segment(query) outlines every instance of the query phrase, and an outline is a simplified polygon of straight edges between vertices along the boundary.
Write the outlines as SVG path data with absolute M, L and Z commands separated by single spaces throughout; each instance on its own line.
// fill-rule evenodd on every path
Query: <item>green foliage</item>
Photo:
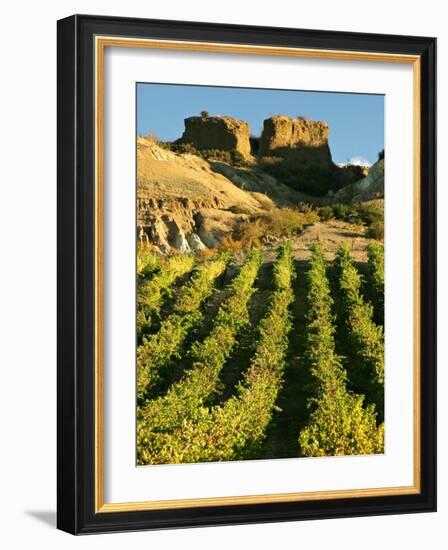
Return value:
M 244 156 L 239 151 L 235 150 L 230 151 L 217 149 L 202 149 L 197 151 L 197 155 L 201 157 L 206 160 L 210 160 L 224 162 L 231 165 L 238 167 L 246 166 L 247 162 Z
M 281 249 L 274 270 L 275 290 L 272 294 L 268 313 L 260 323 L 258 344 L 249 368 L 243 379 L 236 388 L 236 394 L 220 406 L 208 407 L 201 405 L 195 406 L 195 414 L 183 414 L 169 430 L 148 430 L 148 424 L 140 423 L 138 430 L 138 459 L 141 464 L 233 460 L 243 458 L 261 443 L 264 437 L 266 428 L 272 418 L 278 393 L 282 384 L 285 353 L 288 345 L 288 333 L 291 327 L 289 306 L 293 298 L 291 283 L 294 276 L 290 245 L 286 244 Z
M 139 280 L 149 277 L 152 274 L 159 269 L 163 261 L 160 255 L 154 252 L 151 247 L 145 246 L 139 246 L 137 252 L 137 273 Z
M 239 151 L 235 150 L 227 151 L 229 150 L 213 149 L 197 149 L 191 143 L 173 142 L 159 142 L 159 145 L 163 148 L 178 154 L 189 154 L 198 156 L 206 160 L 224 162 L 233 166 L 242 167 L 247 165 L 247 159 Z
M 381 208 L 372 204 L 338 204 L 324 208 L 331 208 L 333 212 L 333 218 L 346 222 L 362 225 L 369 227 L 375 224 L 384 222 L 384 213 Z
M 382 244 L 374 242 L 369 244 L 367 251 L 368 255 L 368 268 L 369 276 L 368 280 L 372 292 L 374 304 L 379 319 L 384 320 L 384 247 Z
M 314 379 L 314 394 L 309 403 L 313 409 L 308 425 L 299 433 L 299 449 L 302 456 L 324 456 L 379 453 L 383 451 L 384 442 L 383 427 L 376 428 L 376 413 L 373 405 L 362 408 L 364 396 L 354 394 L 347 390 L 346 383 L 347 375 L 335 350 L 334 337 L 335 331 L 332 310 L 333 301 L 330 294 L 330 288 L 326 273 L 326 267 L 321 245 L 315 244 L 307 276 L 307 282 L 306 349 L 304 355 L 304 360 Z
M 310 209 L 305 212 L 290 208 L 273 208 L 260 216 L 250 218 L 239 223 L 232 236 L 233 243 L 240 242 L 240 248 L 258 246 L 264 243 L 266 237 L 275 237 L 281 239 L 285 238 L 289 239 L 295 235 L 300 234 L 306 224 L 316 223 L 318 220 L 318 215 L 314 210 Z
M 310 215 L 298 211 L 291 208 L 273 208 L 263 215 L 262 220 L 267 224 L 267 233 L 279 237 L 289 238 L 300 233 L 302 231 L 305 224 L 310 223 L 311 219 Z
M 202 110 L 200 113 L 201 118 L 206 119 L 209 117 L 209 112 L 205 110 Z
M 282 157 L 264 156 L 259 159 L 259 165 L 262 170 L 268 174 L 274 177 L 278 180 L 287 185 L 294 188 L 297 182 L 294 173 L 291 171 Z
M 268 227 L 265 221 L 261 218 L 254 218 L 256 219 L 251 219 L 240 222 L 234 231 L 232 238 L 234 241 L 240 243 L 240 248 L 258 246 L 262 244 L 264 238 L 268 232 Z
M 247 164 L 246 160 L 244 156 L 241 152 L 236 150 L 232 150 L 231 153 L 231 163 L 235 166 L 244 166 Z
M 261 262 L 261 253 L 255 248 L 248 255 L 239 273 L 229 286 L 229 296 L 221 305 L 215 318 L 210 334 L 201 342 L 195 342 L 192 347 L 191 354 L 193 361 L 193 366 L 179 382 L 173 384 L 165 395 L 148 402 L 139 408 L 138 420 L 140 428 L 140 434 L 146 434 L 151 431 L 164 431 L 174 429 L 189 418 L 193 420 L 201 413 L 200 406 L 212 395 L 217 392 L 220 372 L 237 341 L 238 335 L 243 327 L 249 323 L 248 302 L 254 291 L 253 285 L 256 279 Z
M 329 170 L 322 167 L 317 163 L 305 164 L 301 162 L 292 163 L 290 160 L 279 157 L 266 156 L 259 159 L 259 165 L 262 170 L 271 175 L 280 181 L 298 191 L 309 194 L 313 196 L 324 196 L 328 194 L 328 191 L 337 189 L 338 183 Z
M 383 327 L 375 324 L 373 320 L 373 308 L 371 304 L 365 301 L 361 293 L 362 280 L 352 261 L 348 247 L 344 246 L 339 249 L 335 262 L 339 276 L 339 284 L 345 305 L 347 325 L 349 329 L 351 342 L 357 358 L 357 364 L 358 376 L 368 379 L 371 386 L 371 391 L 380 412 L 383 408 L 384 392 L 384 342 Z
M 312 163 L 310 164 L 301 164 L 291 169 L 295 179 L 293 187 L 297 190 L 314 196 L 326 196 L 330 190 L 335 191 L 339 186 L 335 178 L 329 170 L 316 163 Z
M 194 257 L 190 255 L 176 255 L 169 259 L 163 269 L 158 272 L 149 280 L 138 282 L 137 291 L 137 301 L 138 305 L 137 322 L 137 333 L 140 338 L 150 324 L 152 315 L 157 315 L 164 300 L 171 292 L 171 287 L 177 279 L 191 270 L 194 265 Z
M 282 385 L 291 324 L 290 307 L 294 297 L 292 286 L 294 275 L 291 245 L 287 243 L 281 246 L 272 272 L 274 286 L 265 315 L 258 325 L 258 335 L 251 360 L 232 396 L 218 405 L 214 399 L 222 389 L 221 377 L 222 369 L 233 352 L 243 329 L 249 325 L 249 305 L 262 259 L 258 248 L 250 251 L 236 276 L 225 290 L 226 297 L 219 307 L 207 336 L 190 347 L 191 367 L 159 397 L 160 382 L 169 380 L 171 367 L 183 357 L 189 336 L 203 321 L 202 305 L 212 293 L 216 279 L 224 270 L 229 259 L 229 254 L 219 254 L 196 268 L 188 282 L 177 294 L 172 313 L 162 320 L 158 332 L 144 338 L 138 352 L 137 460 L 139 464 L 180 463 L 246 459 L 257 454 L 278 409 L 276 404 Z M 322 246 L 315 244 L 306 277 L 307 286 L 305 344 L 302 363 L 312 377 L 309 420 L 298 435 L 298 456 L 323 456 L 380 453 L 384 451 L 384 425 L 377 426 L 377 409 L 375 404 L 365 404 L 363 395 L 349 391 L 347 373 L 335 348 L 335 320 L 331 293 Z M 372 322 L 372 308 L 361 295 L 361 278 L 354 267 L 348 247 L 341 247 L 335 263 L 350 340 L 357 360 L 352 363 L 377 392 L 380 413 L 383 388 L 378 369 L 383 344 L 382 331 Z M 177 256 L 166 260 L 158 258 L 160 265 L 148 275 L 139 276 L 139 313 L 151 296 L 158 295 L 151 312 L 157 311 L 177 277 L 173 272 L 168 278 L 165 273 L 187 270 L 188 265 L 178 266 L 176 261 L 189 256 Z M 369 279 L 380 293 L 384 252 L 378 242 L 369 247 Z M 259 218 L 264 230 L 270 224 L 285 235 L 294 234 L 296 215 L 306 218 L 310 213 L 304 206 L 301 211 L 294 210 L 291 219 L 274 212 L 274 222 Z M 143 257 L 140 265 L 146 265 Z
M 376 415 L 374 405 L 363 406 L 364 396 L 351 393 L 342 387 L 337 387 L 331 392 L 324 393 L 320 398 L 318 408 L 312 413 L 312 420 L 309 425 L 300 432 L 299 443 L 303 455 L 316 457 L 321 456 L 355 455 L 364 454 L 378 454 L 384 452 L 384 423 L 377 428 L 375 419 Z
M 191 330 L 201 322 L 203 318 L 200 308 L 201 304 L 211 295 L 215 281 L 225 269 L 230 256 L 223 254 L 215 260 L 204 264 L 197 269 L 190 282 L 183 287 L 175 302 L 173 313 L 162 322 L 158 332 L 148 337 L 143 337 L 143 343 L 137 349 L 137 396 L 140 403 L 146 398 L 150 389 L 160 380 L 160 371 L 167 368 L 174 358 L 179 358 L 183 343 Z
M 378 240 L 384 240 L 384 222 L 375 222 L 371 224 L 368 228 L 366 232 L 366 237 L 371 238 Z
M 159 142 L 159 146 L 163 148 L 179 154 L 186 154 L 199 155 L 198 151 L 193 145 L 189 143 L 173 142 Z
M 333 212 L 333 208 L 330 206 L 324 206 L 320 208 L 319 209 L 318 213 L 321 220 L 321 221 L 327 221 L 333 219 L 334 215 Z

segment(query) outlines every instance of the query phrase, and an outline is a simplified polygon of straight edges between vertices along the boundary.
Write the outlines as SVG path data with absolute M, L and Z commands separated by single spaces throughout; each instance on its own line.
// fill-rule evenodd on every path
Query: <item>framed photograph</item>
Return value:
M 435 38 L 431 38 L 74 15 L 58 22 L 58 528 L 74 534 L 435 511 L 436 506 L 435 387 L 436 322 L 435 171 Z

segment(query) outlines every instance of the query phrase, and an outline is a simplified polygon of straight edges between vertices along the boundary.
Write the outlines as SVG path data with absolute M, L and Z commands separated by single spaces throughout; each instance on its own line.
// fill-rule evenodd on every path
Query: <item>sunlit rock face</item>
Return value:
M 277 115 L 264 120 L 263 129 L 261 137 L 259 155 L 266 156 L 282 157 L 290 161 L 295 161 L 299 163 L 315 163 L 329 169 L 333 167 L 331 155 L 328 143 L 329 127 L 326 122 L 310 120 L 302 118 L 293 118 L 282 115 Z
M 251 152 L 250 137 L 250 128 L 247 122 L 226 116 L 209 116 L 205 117 L 195 116 L 184 119 L 185 130 L 182 136 L 179 140 L 180 143 L 189 143 L 198 150 L 213 149 L 230 152 L 235 151 L 241 153 L 245 158 L 250 157 Z

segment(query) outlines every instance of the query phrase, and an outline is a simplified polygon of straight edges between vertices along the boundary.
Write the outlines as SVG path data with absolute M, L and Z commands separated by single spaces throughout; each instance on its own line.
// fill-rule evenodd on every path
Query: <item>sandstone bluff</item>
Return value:
M 237 151 L 245 157 L 249 157 L 251 153 L 249 124 L 247 122 L 229 117 L 207 116 L 200 117 L 194 116 L 185 119 L 185 130 L 178 143 L 191 143 L 197 150 L 214 149 L 228 151 Z
M 282 115 L 267 118 L 264 122 L 262 134 L 260 140 L 260 156 L 277 156 L 287 158 L 294 158 L 299 162 L 307 163 L 312 162 L 320 164 L 322 167 L 329 168 L 333 165 L 328 141 L 329 133 L 329 128 L 327 123 L 322 121 L 317 121 L 300 118 L 296 119 Z

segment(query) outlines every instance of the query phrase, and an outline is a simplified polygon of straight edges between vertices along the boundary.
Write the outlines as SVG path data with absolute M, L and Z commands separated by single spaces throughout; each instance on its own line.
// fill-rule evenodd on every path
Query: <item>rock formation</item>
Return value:
M 282 161 L 283 165 L 295 175 L 305 191 L 310 194 L 322 195 L 322 191 L 327 192 L 335 192 L 342 187 L 353 183 L 366 176 L 369 170 L 365 167 L 354 165 L 337 166 L 332 159 L 328 140 L 329 136 L 329 125 L 324 121 L 318 121 L 301 118 L 293 118 L 283 115 L 277 115 L 264 120 L 263 130 L 259 144 L 259 156 Z
M 261 135 L 259 156 L 281 157 L 295 164 L 318 164 L 321 168 L 332 169 L 334 165 L 332 161 L 328 142 L 329 128 L 327 122 L 310 120 L 302 118 L 293 118 L 282 115 L 277 115 L 264 120 L 263 130 Z
M 183 136 L 178 142 L 189 143 L 197 149 L 213 149 L 239 152 L 252 161 L 243 166 L 211 159 L 207 160 L 198 155 L 174 151 L 149 136 L 137 138 L 137 237 L 141 243 L 150 243 L 163 253 L 197 251 L 209 247 L 216 247 L 224 236 L 229 235 L 242 221 L 260 215 L 274 207 L 293 206 L 301 202 L 320 204 L 359 202 L 384 197 L 384 161 L 376 162 L 366 178 L 366 168 L 352 165 L 338 166 L 333 163 L 328 142 L 329 129 L 326 122 L 275 116 L 265 120 L 262 137 L 249 139 L 249 124 L 229 117 L 187 117 Z M 256 163 L 253 154 L 263 158 Z
M 384 158 L 378 161 L 370 168 L 367 176 L 358 180 L 358 181 L 339 190 L 334 196 L 334 202 L 353 203 L 353 204 L 371 200 L 384 198 Z
M 342 166 L 336 166 L 337 170 L 336 174 L 342 186 L 347 185 L 354 183 L 367 176 L 369 172 L 369 167 L 360 165 L 347 164 Z
M 249 124 L 244 121 L 225 116 L 195 116 L 184 119 L 185 130 L 182 136 L 178 141 L 180 143 L 189 143 L 199 150 L 210 149 L 216 149 L 229 152 L 236 151 L 240 153 L 246 158 L 250 157 L 251 152 L 250 139 L 250 131 Z

